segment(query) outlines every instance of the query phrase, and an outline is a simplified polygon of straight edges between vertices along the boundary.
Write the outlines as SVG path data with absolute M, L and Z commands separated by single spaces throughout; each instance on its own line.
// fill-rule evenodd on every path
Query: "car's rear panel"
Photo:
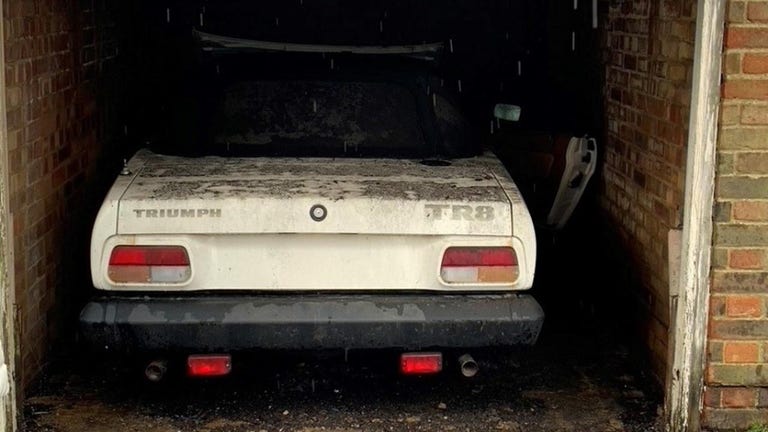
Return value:
M 515 185 L 492 156 L 452 161 L 452 166 L 430 167 L 415 161 L 377 160 L 193 159 L 166 157 L 142 151 L 128 163 L 126 172 L 117 179 L 98 215 L 92 237 L 91 264 L 94 286 L 100 291 L 82 310 L 79 323 L 83 342 L 94 349 L 124 353 L 173 351 L 199 353 L 247 351 L 257 349 L 350 349 L 389 348 L 419 350 L 429 347 L 448 348 L 534 344 L 542 327 L 544 313 L 534 298 L 520 291 L 531 287 L 537 249 L 531 219 Z
M 94 230 L 91 261 L 95 288 L 114 291 L 295 290 L 435 290 L 451 292 L 522 289 L 531 287 L 535 262 L 535 242 L 527 211 L 514 186 L 490 158 L 459 159 L 449 166 L 428 166 L 416 161 L 348 159 L 241 159 L 165 157 L 142 151 L 130 163 L 131 178 L 121 177 L 105 203 Z M 189 256 L 189 277 L 173 282 L 127 281 L 110 277 L 110 258 L 116 246 L 182 246 Z M 513 247 L 519 274 L 514 281 L 483 283 L 457 283 L 441 279 L 441 260 L 449 247 Z

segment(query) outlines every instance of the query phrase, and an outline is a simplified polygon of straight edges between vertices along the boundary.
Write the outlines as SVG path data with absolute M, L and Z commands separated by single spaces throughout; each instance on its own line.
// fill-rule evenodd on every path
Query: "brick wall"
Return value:
M 768 297 L 768 1 L 728 1 L 726 28 L 716 192 L 715 231 L 712 262 L 711 311 L 709 334 L 709 347 L 705 397 L 705 421 L 709 426 L 719 428 L 745 428 L 755 422 L 768 423 L 768 320 L 766 305 Z
M 612 234 L 616 247 L 626 251 L 616 266 L 624 268 L 624 277 L 636 310 L 637 330 L 649 351 L 653 369 L 659 381 L 663 382 L 667 359 L 667 335 L 669 320 L 668 258 L 667 241 L 668 229 L 679 227 L 684 190 L 684 173 L 694 39 L 696 2 L 692 0 L 676 1 L 635 0 L 627 2 L 610 2 L 603 41 L 603 60 L 605 64 L 605 114 L 606 130 L 604 164 L 601 182 L 601 206 L 608 219 L 606 226 L 616 227 Z
M 78 258 L 86 256 L 88 235 L 85 196 L 100 155 L 96 91 L 99 81 L 96 76 L 104 70 L 104 58 L 115 53 L 105 49 L 104 36 L 110 36 L 108 20 L 96 20 L 98 9 L 92 1 L 56 0 L 5 0 L 3 4 L 8 142 L 10 207 L 13 236 L 16 309 L 19 383 L 24 386 L 30 383 L 42 367 L 49 347 L 63 327 L 66 304 L 75 295 L 62 293 L 88 270 Z M 107 7 L 102 0 L 99 7 Z

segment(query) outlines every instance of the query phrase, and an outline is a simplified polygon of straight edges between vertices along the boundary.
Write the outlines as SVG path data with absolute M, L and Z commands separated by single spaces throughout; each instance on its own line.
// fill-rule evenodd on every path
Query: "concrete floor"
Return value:
M 644 431 L 661 430 L 656 423 L 660 400 L 648 378 L 637 372 L 629 352 L 611 336 L 580 331 L 576 334 L 546 333 L 538 347 L 522 352 L 480 352 L 474 357 L 481 362 L 481 373 L 473 379 L 462 378 L 452 366 L 437 377 L 408 378 L 397 376 L 395 356 L 352 353 L 345 364 L 343 354 L 299 358 L 291 356 L 250 358 L 234 364 L 234 375 L 218 380 L 191 380 L 178 375 L 159 385 L 143 382 L 136 364 L 108 361 L 90 362 L 70 356 L 56 361 L 38 389 L 24 403 L 23 431 L 159 432 L 196 431 L 414 431 Z M 445 360 L 450 367 L 455 356 Z

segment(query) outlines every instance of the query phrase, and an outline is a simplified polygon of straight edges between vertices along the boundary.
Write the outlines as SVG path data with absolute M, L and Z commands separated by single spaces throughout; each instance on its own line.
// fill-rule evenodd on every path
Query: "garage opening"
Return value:
M 376 420 L 385 425 L 473 428 L 472 412 L 479 412 L 484 427 L 515 430 L 533 425 L 543 412 L 542 431 L 565 426 L 561 422 L 608 430 L 649 430 L 657 426 L 669 369 L 670 264 L 680 246 L 668 246 L 669 232 L 681 227 L 696 7 L 696 2 L 600 1 L 547 2 L 497 1 L 480 6 L 471 1 L 378 3 L 313 0 L 259 3 L 238 1 L 169 2 L 88 0 L 67 2 L 4 1 L 7 148 L 8 232 L 13 244 L 14 365 L 20 422 L 27 430 L 70 429 L 54 416 L 106 426 L 138 405 L 142 424 L 203 430 L 273 428 L 292 417 L 292 427 L 328 427 L 328 408 L 310 408 L 315 397 L 327 404 L 358 399 L 363 407 L 341 404 L 345 427 L 355 429 Z M 236 381 L 222 387 L 183 381 L 178 387 L 159 390 L 134 384 L 135 370 L 90 365 L 77 337 L 79 313 L 94 293 L 89 265 L 91 232 L 98 211 L 115 178 L 136 168 L 123 164 L 142 148 L 194 158 L 212 154 L 224 158 L 242 156 L 398 158 L 416 160 L 431 177 L 454 157 L 478 156 L 480 149 L 492 150 L 517 184 L 533 220 L 538 253 L 532 293 L 547 315 L 538 343 L 530 349 L 476 356 L 484 369 L 477 381 L 451 380 L 447 391 L 440 380 L 402 381 L 369 364 L 376 358 L 341 364 L 331 355 L 330 375 L 319 375 L 303 359 L 287 366 L 262 358 L 251 359 L 264 374 L 248 373 L 257 387 Z M 440 133 L 459 137 L 470 147 L 449 143 L 438 151 L 418 119 L 424 109 L 436 108 L 446 100 Z M 379 80 L 329 87 L 312 80 L 283 85 L 281 80 L 309 73 L 341 78 L 362 71 L 387 77 L 385 87 Z M 226 400 L 234 417 L 223 421 L 207 410 L 190 412 L 189 402 L 167 405 L 182 392 L 209 403 Z M 381 397 L 396 408 L 401 394 L 414 408 L 400 412 L 375 411 L 370 419 L 358 418 Z M 236 117 L 245 110 L 264 128 L 276 127 L 269 137 L 244 132 Z M 491 213 L 479 207 L 446 210 L 445 215 L 475 223 Z M 600 413 L 557 420 L 557 405 L 576 412 L 585 399 Z M 375 200 L 360 200 L 345 224 L 360 224 Z M 267 404 L 247 404 L 235 395 L 255 389 L 266 392 Z M 386 391 L 365 397 L 368 388 L 355 387 L 343 378 L 348 372 L 357 383 L 370 380 Z M 355 47 L 400 47 L 400 54 L 353 53 Z M 323 141 L 302 142 L 306 130 L 333 130 Z M 72 409 L 61 402 L 93 390 L 94 397 Z M 312 124 L 296 114 L 327 110 L 332 114 Z M 216 211 L 191 198 L 194 215 L 216 216 Z M 233 167 L 217 163 L 222 172 L 204 164 L 196 168 L 220 177 Z M 361 125 L 386 141 L 386 147 L 360 135 Z M 412 104 L 410 92 L 425 92 L 427 105 Z M 581 145 L 577 161 L 567 159 L 571 142 Z M 234 78 L 254 74 L 261 80 L 242 86 Z M 423 139 L 423 149 L 390 145 Z M 412 394 L 428 395 L 429 415 Z M 383 272 L 394 264 L 382 259 L 371 263 Z M 140 197 L 132 211 L 148 220 Z M 256 421 L 242 416 L 252 410 L 265 412 Z M 355 241 L 345 238 L 336 243 L 353 250 Z M 449 411 L 456 405 L 463 405 L 458 420 Z M 204 185 L 189 195 L 214 193 Z M 261 109 L 269 103 L 283 108 L 274 112 Z M 312 272 L 309 264 L 290 270 Z M 382 95 L 378 106 L 368 94 Z

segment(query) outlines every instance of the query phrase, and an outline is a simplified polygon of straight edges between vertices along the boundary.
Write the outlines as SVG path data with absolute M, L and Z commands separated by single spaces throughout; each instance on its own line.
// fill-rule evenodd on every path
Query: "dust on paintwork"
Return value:
M 360 197 L 382 199 L 506 202 L 507 198 L 484 158 L 456 159 L 451 166 L 439 167 L 427 166 L 412 160 L 362 159 L 351 160 L 337 159 L 252 159 L 244 158 L 228 159 L 209 157 L 196 159 L 147 155 L 143 153 L 144 167 L 124 196 L 125 199 L 163 200 L 196 198 L 201 199 L 260 197 L 275 197 L 286 198 L 310 196 L 336 200 Z

